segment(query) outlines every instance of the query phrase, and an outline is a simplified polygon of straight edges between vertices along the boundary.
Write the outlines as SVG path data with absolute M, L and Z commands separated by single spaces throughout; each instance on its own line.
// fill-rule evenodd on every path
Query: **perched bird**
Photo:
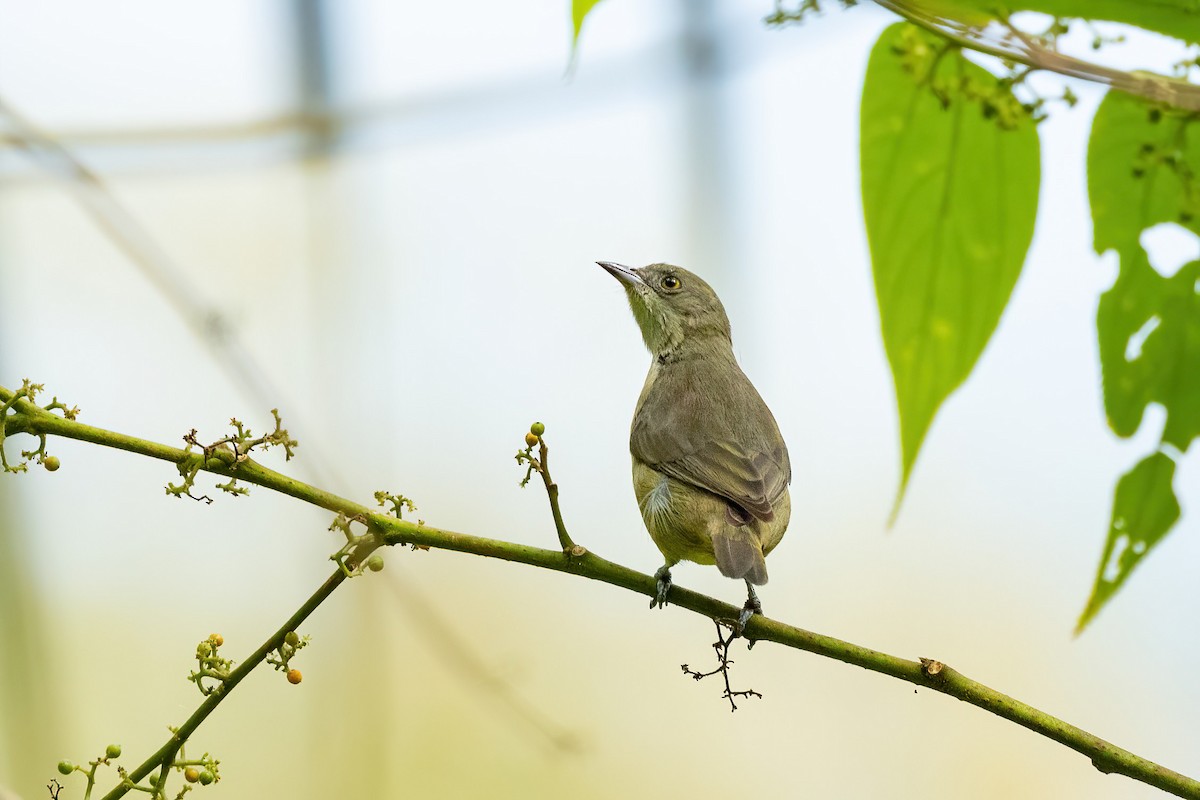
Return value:
M 787 449 L 773 415 L 733 357 L 729 318 L 714 290 L 695 274 L 673 265 L 655 264 L 635 269 L 611 262 L 596 262 L 622 283 L 645 343 L 653 358 L 631 425 L 630 445 L 634 489 L 644 523 L 666 562 L 657 572 L 657 595 L 650 607 L 664 607 L 671 584 L 670 568 L 682 560 L 716 565 L 724 576 L 745 579 L 748 595 L 740 625 L 762 609 L 753 586 L 767 583 L 766 557 L 779 543 L 789 523 L 791 468 Z

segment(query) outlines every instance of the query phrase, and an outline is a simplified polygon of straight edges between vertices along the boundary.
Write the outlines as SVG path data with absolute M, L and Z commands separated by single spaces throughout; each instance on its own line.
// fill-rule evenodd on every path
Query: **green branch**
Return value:
M 1118 90 L 1189 111 L 1200 111 L 1200 87 L 1187 81 L 1147 72 L 1128 72 L 1077 58 L 1049 49 L 1005 20 L 988 14 L 979 19 L 961 20 L 929 11 L 926 3 L 911 0 L 874 0 L 876 4 L 900 16 L 910 22 L 962 47 L 1005 60 L 1020 63 L 1032 69 L 1050 71 L 1063 75 L 1109 86 Z M 993 31 L 995 23 L 1006 29 L 1006 35 L 1000 36 Z
M 653 597 L 657 591 L 655 578 L 599 557 L 578 544 L 568 551 L 545 549 L 430 527 L 377 513 L 364 506 L 289 477 L 249 460 L 234 464 L 234 455 L 217 451 L 206 460 L 203 455 L 68 420 L 15 396 L 13 391 L 0 387 L 0 404 L 12 404 L 4 423 L 5 433 L 59 436 L 124 450 L 173 463 L 187 470 L 196 465 L 204 471 L 256 484 L 364 522 L 389 545 L 413 545 L 468 553 L 578 575 Z M 745 625 L 744 636 L 749 640 L 773 642 L 881 673 L 955 697 L 1038 733 L 1083 754 L 1102 772 L 1121 774 L 1181 797 L 1200 799 L 1200 782 L 1147 760 L 1053 716 L 977 682 L 933 659 L 908 660 L 805 630 L 757 614 Z M 735 620 L 742 609 L 676 585 L 670 597 L 674 605 L 715 620 Z M 340 570 L 296 614 L 301 620 L 343 580 Z M 238 681 L 251 669 L 255 656 L 264 657 L 275 639 L 294 627 L 292 619 L 234 673 Z M 189 733 L 216 705 L 232 686 L 207 700 L 185 725 Z M 148 764 L 161 763 L 176 744 L 175 737 L 137 770 L 149 772 Z M 124 791 L 117 789 L 104 800 L 114 800 Z
M 101 800 L 116 800 L 126 794 L 132 787 L 131 783 L 136 783 L 159 767 L 163 770 L 162 777 L 182 746 L 199 726 L 232 691 L 235 687 L 272 653 L 282 645 L 288 633 L 299 628 L 301 624 L 348 576 L 340 569 L 331 575 L 313 595 L 268 639 L 250 656 L 231 672 L 178 729 L 162 747 L 129 773 L 128 781 L 124 781 L 105 795 Z

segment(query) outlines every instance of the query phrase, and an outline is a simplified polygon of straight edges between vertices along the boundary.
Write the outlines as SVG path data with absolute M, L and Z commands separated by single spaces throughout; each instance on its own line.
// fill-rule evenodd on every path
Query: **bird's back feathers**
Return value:
M 774 519 L 773 507 L 785 492 L 791 477 L 790 460 L 772 413 L 729 354 L 727 369 L 700 369 L 700 359 L 688 359 L 666 364 L 655 364 L 644 387 L 631 428 L 630 450 L 634 458 L 675 479 L 719 495 L 765 523 Z

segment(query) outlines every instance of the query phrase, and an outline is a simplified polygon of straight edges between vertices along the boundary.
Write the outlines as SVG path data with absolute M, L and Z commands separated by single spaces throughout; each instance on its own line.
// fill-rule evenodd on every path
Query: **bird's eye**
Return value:
M 681 285 L 680 279 L 672 275 L 667 275 L 662 278 L 660 284 L 664 289 L 671 290 L 678 289 Z

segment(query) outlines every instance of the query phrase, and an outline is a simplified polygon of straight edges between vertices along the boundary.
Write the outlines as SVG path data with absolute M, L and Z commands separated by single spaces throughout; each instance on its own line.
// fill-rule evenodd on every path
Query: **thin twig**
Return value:
M 547 493 L 558 538 L 563 552 L 571 552 L 577 547 L 567 531 L 559 503 L 559 488 L 550 475 L 548 463 L 548 447 L 542 433 L 535 434 L 531 431 L 527 440 L 528 447 L 517 454 L 517 462 L 527 465 L 527 472 L 520 484 L 523 487 L 527 485 L 532 473 L 537 472 L 542 479 Z M 535 444 L 539 447 L 538 456 L 532 456 L 532 449 Z
M 215 692 L 209 695 L 158 751 L 151 755 L 128 775 L 129 781 L 138 782 L 157 768 L 161 769 L 159 786 L 163 785 L 166 771 L 183 745 L 199 726 L 232 691 L 235 687 L 274 651 L 282 645 L 287 634 L 299 627 L 308 616 L 344 582 L 347 576 L 343 570 L 339 569 L 333 573 L 303 605 L 270 637 L 252 654 L 232 671 Z M 116 800 L 132 789 L 128 783 L 122 782 L 104 796 L 103 800 Z
M 748 639 L 778 643 L 893 677 L 955 697 L 1029 729 L 1088 757 L 1096 768 L 1105 773 L 1121 774 L 1179 796 L 1200 800 L 1200 781 L 1172 771 L 1040 710 L 979 683 L 933 659 L 908 660 L 754 614 L 742 633 Z M 608 561 L 577 545 L 568 552 L 550 550 L 431 527 L 373 512 L 367 507 L 282 474 L 250 460 L 235 466 L 238 478 L 352 517 L 359 516 L 390 545 L 415 545 L 468 553 L 578 575 L 653 597 L 658 587 L 654 577 Z M 3 422 L 7 434 L 26 433 L 60 436 L 123 450 L 185 466 L 202 459 L 202 455 L 65 419 L 23 400 L 16 400 Z M 672 604 L 711 619 L 734 619 L 742 609 L 676 585 L 672 591 Z M 233 469 L 232 458 L 219 455 L 200 466 L 204 471 L 229 477 Z M 14 392 L 0 386 L 0 404 L 12 400 Z M 193 717 L 212 712 L 205 709 L 209 699 Z
M 761 699 L 762 694 L 752 689 L 746 690 L 733 690 L 730 681 L 730 669 L 735 662 L 729 658 L 729 649 L 735 639 L 740 638 L 738 629 L 730 624 L 729 629 L 729 635 L 726 637 L 723 631 L 725 627 L 720 620 L 714 619 L 717 631 L 717 641 L 712 645 L 718 661 L 718 667 L 708 672 L 701 672 L 690 669 L 689 664 L 682 664 L 681 668 L 684 674 L 698 681 L 716 674 L 721 674 L 724 681 L 724 691 L 722 697 L 729 700 L 732 712 L 736 711 L 738 707 L 734 701 L 734 697 L 753 697 Z
M 548 460 L 548 448 L 544 438 L 539 436 L 539 452 L 541 463 L 540 473 L 542 477 L 548 497 L 554 521 L 560 544 L 564 552 L 573 550 L 576 546 L 567 531 L 560 508 L 559 499 L 559 487 L 552 479 L 549 471 Z
M 1188 111 L 1200 111 L 1200 87 L 1183 80 L 1147 73 L 1131 73 L 1063 54 L 1044 47 L 1005 21 L 997 19 L 996 23 L 1006 27 L 1010 35 L 999 37 L 989 31 L 990 26 L 972 26 L 955 19 L 931 13 L 912 0 L 875 0 L 876 4 L 933 33 L 966 48 L 1031 67 L 1110 86 L 1115 89 Z

